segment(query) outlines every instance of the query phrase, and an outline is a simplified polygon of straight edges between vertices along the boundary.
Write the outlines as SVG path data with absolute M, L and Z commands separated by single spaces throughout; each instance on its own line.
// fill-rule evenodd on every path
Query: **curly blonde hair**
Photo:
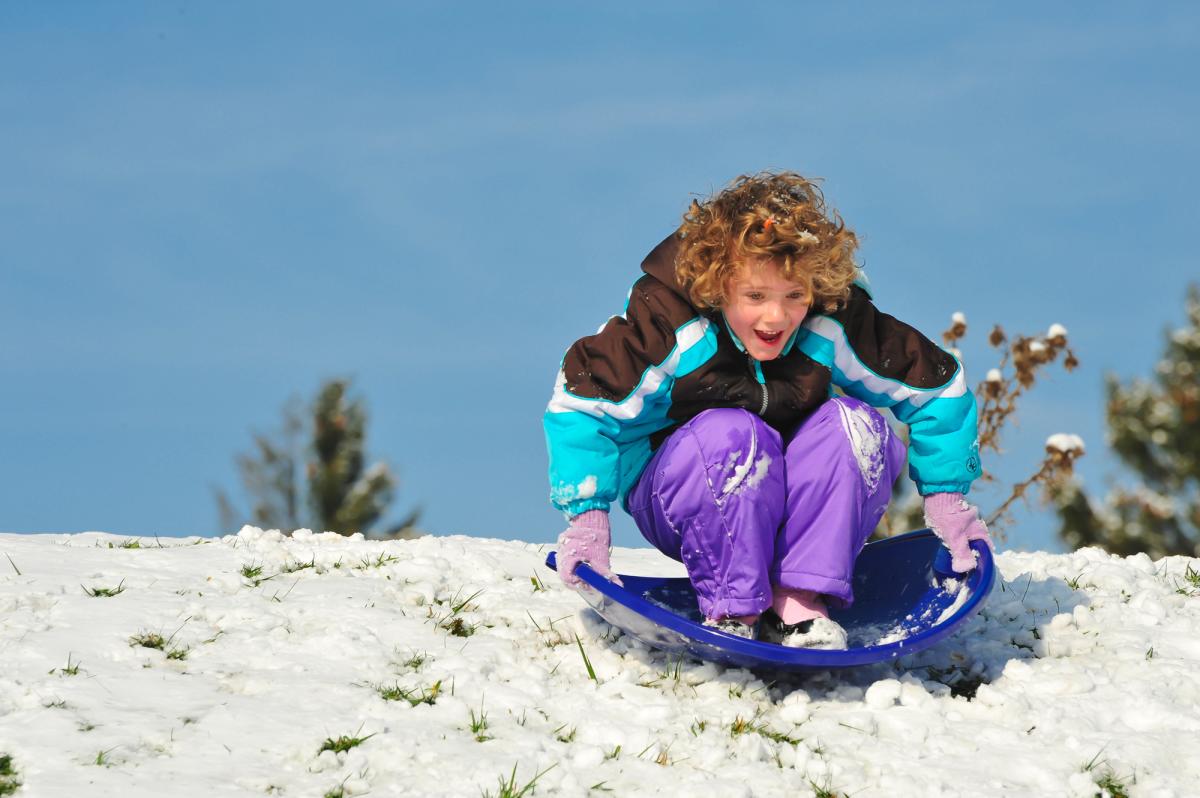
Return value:
M 853 258 L 859 240 L 836 212 L 828 208 L 816 182 L 788 171 L 739 176 L 728 187 L 703 202 L 693 200 L 679 230 L 682 239 L 675 266 L 676 278 L 697 307 L 719 309 L 727 299 L 727 287 L 745 261 L 765 258 L 777 263 L 784 279 L 809 285 L 814 305 L 831 311 L 846 300 L 859 269 Z

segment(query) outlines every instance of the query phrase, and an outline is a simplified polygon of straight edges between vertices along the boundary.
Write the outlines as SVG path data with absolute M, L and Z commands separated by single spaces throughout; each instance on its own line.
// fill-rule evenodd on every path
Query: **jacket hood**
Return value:
M 675 263 L 681 244 L 678 232 L 674 232 L 657 245 L 645 258 L 641 265 L 643 272 L 655 278 L 668 287 L 690 305 L 695 307 L 687 293 L 678 283 L 675 271 Z

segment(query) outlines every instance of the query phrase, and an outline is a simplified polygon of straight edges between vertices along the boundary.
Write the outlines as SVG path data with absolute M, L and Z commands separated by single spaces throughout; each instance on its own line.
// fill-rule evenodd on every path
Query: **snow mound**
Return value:
M 1092 548 L 1065 555 L 1007 553 L 997 557 L 1002 579 L 982 612 L 946 643 L 891 664 L 845 672 L 783 677 L 666 658 L 605 624 L 541 565 L 549 546 L 461 537 L 382 542 L 302 531 L 291 537 L 247 527 L 235 537 L 152 541 L 103 534 L 0 536 L 0 652 L 0 758 L 9 755 L 21 795 L 372 795 L 476 796 L 535 779 L 536 794 L 807 796 L 822 788 L 840 795 L 1096 795 L 1102 783 L 1145 795 L 1189 795 L 1200 780 L 1200 678 L 1200 560 L 1182 558 L 1114 557 Z M 679 573 L 679 566 L 646 549 L 617 549 L 613 566 L 625 573 Z

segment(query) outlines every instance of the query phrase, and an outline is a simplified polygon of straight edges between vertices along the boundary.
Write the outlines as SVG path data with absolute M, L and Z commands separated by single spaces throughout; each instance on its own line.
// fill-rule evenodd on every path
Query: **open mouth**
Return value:
M 782 337 L 783 331 L 767 332 L 756 330 L 754 331 L 759 340 L 769 345 L 773 345 L 779 342 Z

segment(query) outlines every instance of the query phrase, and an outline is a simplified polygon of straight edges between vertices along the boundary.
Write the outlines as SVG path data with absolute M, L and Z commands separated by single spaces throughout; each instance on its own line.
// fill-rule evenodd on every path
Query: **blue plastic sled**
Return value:
M 608 622 L 650 646 L 672 653 L 687 653 L 702 660 L 747 668 L 785 670 L 834 669 L 882 662 L 928 648 L 952 633 L 982 606 L 994 582 L 995 567 L 991 551 L 982 541 L 971 543 L 978 556 L 978 567 L 965 576 L 953 572 L 949 553 L 930 530 L 920 530 L 866 545 L 857 559 L 853 587 L 856 602 L 849 609 L 832 611 L 830 616 L 846 629 L 851 648 L 837 651 L 791 648 L 737 637 L 703 626 L 692 586 L 686 577 L 648 577 L 620 574 L 623 588 L 607 580 L 582 563 L 575 573 L 595 590 L 583 592 L 584 598 Z M 548 554 L 546 565 L 556 570 L 556 552 Z

